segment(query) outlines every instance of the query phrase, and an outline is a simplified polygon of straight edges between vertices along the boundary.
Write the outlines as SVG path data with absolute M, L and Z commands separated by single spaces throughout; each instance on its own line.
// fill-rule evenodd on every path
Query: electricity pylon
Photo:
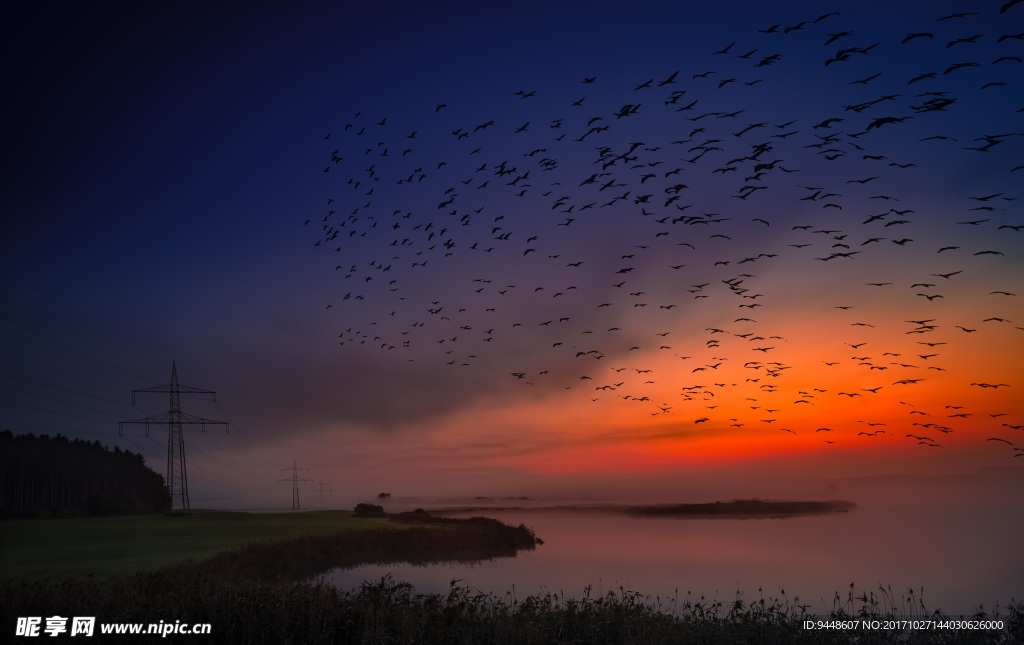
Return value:
M 188 492 L 186 462 L 182 429 L 183 425 L 200 425 L 205 433 L 205 425 L 221 425 L 228 426 L 227 422 L 206 419 L 182 412 L 180 405 L 180 394 L 211 394 L 216 402 L 216 392 L 179 384 L 175 364 L 172 360 L 171 382 L 168 384 L 133 390 L 132 401 L 134 405 L 136 393 L 170 393 L 170 407 L 169 412 L 145 418 L 119 422 L 119 434 L 123 434 L 124 424 L 145 425 L 147 437 L 150 425 L 158 425 L 167 426 L 168 432 L 167 478 L 166 484 L 171 500 L 171 513 L 187 515 L 190 511 Z
M 303 470 L 308 471 L 308 468 L 301 468 L 297 467 L 296 462 L 293 457 L 293 466 L 280 469 L 283 471 L 292 471 L 292 477 L 277 480 L 280 482 L 285 481 L 291 481 L 293 485 L 292 496 L 292 510 L 300 510 L 299 485 L 298 487 L 299 482 L 313 482 L 309 479 L 300 479 L 298 476 L 298 471 Z
M 321 482 L 315 484 L 315 488 L 319 493 L 321 498 L 325 492 L 329 493 L 333 493 L 333 489 L 326 485 L 324 483 L 321 478 Z

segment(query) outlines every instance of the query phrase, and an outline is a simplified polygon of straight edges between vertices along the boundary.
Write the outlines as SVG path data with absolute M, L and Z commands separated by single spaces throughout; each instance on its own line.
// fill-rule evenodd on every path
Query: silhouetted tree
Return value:
M 168 509 L 170 502 L 163 477 L 147 467 L 141 454 L 136 454 L 116 448 L 109 449 L 97 441 L 71 440 L 61 435 L 54 436 L 29 434 L 15 435 L 7 429 L 0 432 L 0 516 L 92 515 L 160 512 Z
M 357 517 L 385 517 L 386 514 L 382 506 L 368 503 L 359 503 L 354 507 L 353 515 Z

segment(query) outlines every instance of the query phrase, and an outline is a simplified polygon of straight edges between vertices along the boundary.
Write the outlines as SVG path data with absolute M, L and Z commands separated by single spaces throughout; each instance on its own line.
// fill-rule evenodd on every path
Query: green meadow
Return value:
M 4 579 L 60 579 L 92 576 L 105 577 L 154 571 L 164 566 L 188 560 L 202 560 L 224 551 L 241 547 L 254 542 L 351 531 L 402 527 L 381 518 L 359 518 L 346 511 L 259 513 L 215 511 L 199 511 L 187 516 L 144 515 L 55 519 L 7 520 L 0 523 L 0 576 Z

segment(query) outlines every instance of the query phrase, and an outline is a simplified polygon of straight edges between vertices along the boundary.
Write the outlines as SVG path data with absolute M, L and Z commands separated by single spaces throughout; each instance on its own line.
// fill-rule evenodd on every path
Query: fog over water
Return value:
M 854 501 L 859 507 L 849 513 L 776 519 L 695 519 L 630 517 L 611 512 L 525 508 L 532 502 L 504 501 L 520 508 L 464 510 L 461 515 L 485 514 L 513 524 L 526 523 L 545 543 L 517 557 L 473 565 L 386 565 L 331 572 L 329 579 L 343 590 L 389 574 L 425 593 L 445 593 L 454 578 L 478 590 L 502 596 L 512 591 L 518 598 L 549 591 L 580 598 L 590 586 L 590 597 L 621 589 L 681 602 L 703 596 L 729 602 L 740 592 L 747 603 L 764 595 L 809 605 L 809 611 L 825 613 L 833 609 L 837 591 L 845 602 L 852 582 L 854 596 L 890 587 L 896 607 L 920 614 L 920 598 L 929 612 L 938 609 L 949 615 L 971 614 L 982 604 L 986 610 L 1024 598 L 1024 560 L 1018 538 L 1024 533 L 1024 506 L 1019 501 L 1020 469 L 994 469 L 971 476 L 848 479 L 832 484 L 833 498 Z M 905 606 L 900 599 L 913 589 L 915 606 Z

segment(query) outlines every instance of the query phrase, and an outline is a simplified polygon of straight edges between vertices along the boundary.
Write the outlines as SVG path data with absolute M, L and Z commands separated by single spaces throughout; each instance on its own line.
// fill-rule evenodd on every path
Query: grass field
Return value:
M 400 530 L 401 526 L 383 519 L 354 517 L 347 511 L 256 513 L 214 511 L 196 511 L 192 515 L 173 517 L 158 515 L 32 520 L 7 520 L 0 522 L 0 579 L 60 579 L 90 576 L 104 577 L 153 571 L 163 566 L 189 559 L 205 559 L 217 553 L 256 541 L 368 529 L 391 528 Z

